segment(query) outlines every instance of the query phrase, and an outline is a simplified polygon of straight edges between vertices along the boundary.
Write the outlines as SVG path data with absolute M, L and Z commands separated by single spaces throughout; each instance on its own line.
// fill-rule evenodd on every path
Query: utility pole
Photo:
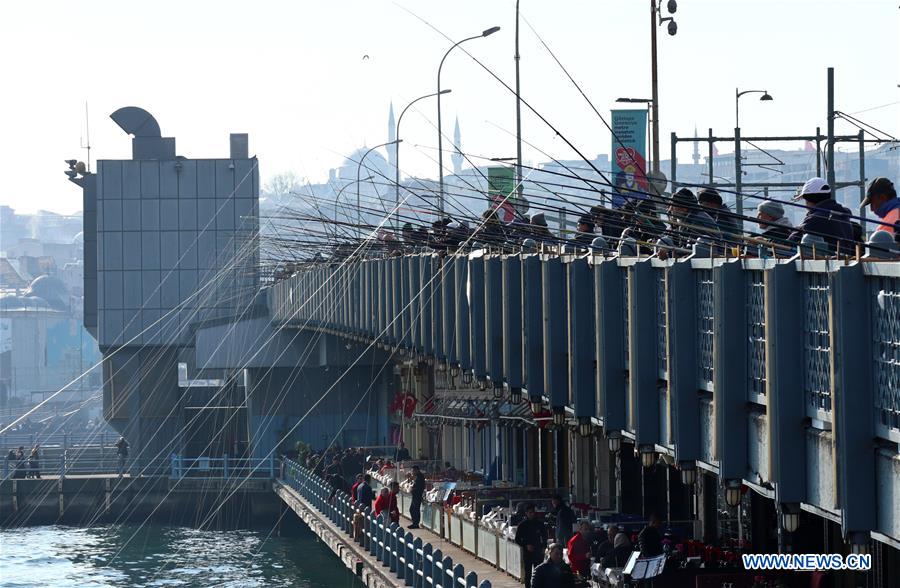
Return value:
M 652 92 L 651 96 L 652 102 L 652 149 L 653 153 L 652 170 L 659 173 L 659 125 L 658 102 L 658 85 L 657 62 L 657 0 L 650 0 L 651 32 L 651 74 Z
M 519 0 L 516 0 L 515 46 L 515 82 L 516 104 L 516 128 L 517 150 L 516 177 L 517 189 L 520 203 L 523 193 L 522 178 L 522 146 L 521 123 L 520 75 L 519 31 Z
M 832 196 L 837 200 L 835 181 L 834 156 L 834 121 L 835 117 L 834 110 L 834 68 L 830 66 L 827 70 L 827 133 L 826 148 L 827 182 L 831 190 Z

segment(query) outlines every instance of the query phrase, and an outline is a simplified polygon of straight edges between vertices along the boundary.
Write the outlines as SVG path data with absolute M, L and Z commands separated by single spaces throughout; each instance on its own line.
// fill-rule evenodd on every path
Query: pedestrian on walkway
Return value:
M 654 557 L 663 554 L 662 541 L 662 536 L 660 532 L 661 522 L 661 518 L 655 513 L 650 515 L 648 524 L 640 533 L 638 537 L 638 543 L 641 553 L 641 557 Z
M 520 523 L 516 529 L 515 541 L 523 550 L 522 555 L 525 577 L 525 588 L 532 588 L 532 575 L 534 566 L 540 565 L 543 559 L 543 554 L 547 539 L 545 526 L 543 521 L 537 519 L 535 507 L 533 504 L 528 504 L 525 509 L 525 520 Z
M 387 487 L 382 487 L 374 503 L 373 510 L 374 516 L 377 518 L 388 509 L 390 498 L 390 492 Z
M 571 507 L 566 503 L 561 495 L 555 495 L 552 499 L 552 512 L 555 516 L 556 520 L 556 533 L 555 531 L 556 542 L 562 545 L 566 545 L 573 534 L 573 527 L 577 519 L 575 513 Z
M 350 492 L 350 497 L 351 503 L 355 503 L 357 499 L 357 491 L 360 485 L 363 483 L 364 477 L 362 473 L 356 475 L 355 483 L 352 486 Z
M 387 509 L 389 513 L 389 517 L 391 522 L 399 524 L 400 517 L 400 513 L 398 505 L 399 483 L 393 480 L 390 484 L 389 499 Z
M 584 520 L 579 523 L 578 532 L 573 535 L 567 544 L 568 556 L 570 565 L 573 570 L 584 578 L 590 578 L 590 551 L 592 530 L 589 522 Z
M 425 489 L 425 479 L 418 465 L 414 465 L 412 469 L 413 477 L 413 482 L 411 490 L 410 516 L 411 522 L 409 528 L 414 529 L 419 528 L 422 502 L 424 497 Z
M 118 464 L 118 477 L 123 477 L 129 452 L 129 444 L 122 435 L 115 444 Z
M 29 458 L 29 476 L 32 478 L 39 479 L 41 478 L 40 471 L 40 452 L 39 445 L 35 445 L 32 449 Z
M 371 475 L 366 474 L 361 485 L 357 489 L 357 500 L 362 508 L 370 508 L 374 499 L 374 492 L 371 486 Z
M 574 575 L 571 567 L 563 561 L 563 550 L 562 545 L 558 543 L 554 543 L 549 546 L 547 560 L 535 569 L 531 585 L 532 588 L 574 588 Z
M 13 479 L 23 479 L 27 476 L 24 446 L 20 446 L 16 452 L 15 457 L 15 467 L 13 475 Z

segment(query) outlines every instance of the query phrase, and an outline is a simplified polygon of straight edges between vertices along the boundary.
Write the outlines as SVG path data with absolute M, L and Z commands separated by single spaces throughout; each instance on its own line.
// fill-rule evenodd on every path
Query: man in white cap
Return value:
M 791 240 L 799 242 L 804 234 L 816 235 L 823 238 L 828 245 L 831 253 L 844 254 L 853 254 L 855 242 L 850 221 L 850 210 L 835 201 L 833 197 L 831 188 L 824 179 L 816 177 L 809 180 L 805 183 L 794 200 L 803 199 L 807 209 L 807 213 L 804 219 L 791 236 Z
M 793 228 L 789 220 L 785 215 L 785 211 L 783 206 L 780 202 L 773 200 L 761 201 L 757 208 L 757 214 L 758 224 L 761 230 L 757 238 L 771 244 L 769 245 L 783 249 L 787 246 L 791 249 L 795 248 L 790 243 L 790 238 Z

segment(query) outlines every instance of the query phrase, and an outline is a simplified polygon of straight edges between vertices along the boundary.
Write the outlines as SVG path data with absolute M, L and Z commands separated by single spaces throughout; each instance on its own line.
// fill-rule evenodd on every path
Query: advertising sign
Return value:
M 612 166 L 614 187 L 617 193 L 613 198 L 613 205 L 618 207 L 625 203 L 625 197 L 644 197 L 648 189 L 646 155 L 647 110 L 612 110 Z M 628 194 L 633 191 L 639 194 Z
M 506 224 L 511 223 L 515 218 L 515 207 L 517 195 L 516 186 L 516 174 L 514 168 L 503 166 L 488 167 L 488 197 L 500 220 Z

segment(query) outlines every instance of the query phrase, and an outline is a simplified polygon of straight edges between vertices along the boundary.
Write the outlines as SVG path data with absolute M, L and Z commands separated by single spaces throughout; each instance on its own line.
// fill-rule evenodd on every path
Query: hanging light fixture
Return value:
M 542 398 L 538 396 L 534 397 L 530 397 L 530 404 L 532 413 L 537 414 L 542 412 L 543 406 Z
M 467 386 L 471 385 L 472 381 L 472 375 L 471 371 L 465 369 L 462 373 L 462 380 L 463 384 Z
M 658 458 L 653 445 L 642 445 L 640 449 L 641 458 L 641 462 L 644 468 L 648 468 L 652 467 L 656 462 Z
M 684 486 L 692 486 L 696 482 L 697 476 L 697 470 L 694 462 L 683 461 L 679 463 L 679 468 L 681 476 L 681 481 Z
M 578 422 L 578 430 L 580 435 L 585 438 L 591 436 L 593 432 L 593 426 L 590 417 L 579 417 Z
M 493 396 L 495 400 L 500 400 L 503 396 L 503 388 L 502 383 L 498 382 L 493 382 Z
M 565 424 L 566 420 L 565 410 L 564 407 L 553 407 L 552 411 L 553 413 L 553 424 L 557 426 L 562 426 Z
M 450 372 L 451 376 L 455 378 L 459 376 L 460 372 L 460 369 L 458 365 L 454 365 L 450 368 Z
M 615 453 L 621 450 L 621 442 L 622 440 L 620 431 L 610 431 L 607 437 L 608 441 L 609 451 Z
M 730 480 L 726 482 L 725 493 L 725 499 L 728 506 L 736 507 L 740 504 L 742 495 L 741 490 L 741 482 L 738 480 Z
M 522 399 L 522 388 L 512 387 L 511 386 L 510 391 L 509 399 L 510 403 L 517 405 L 521 403 Z
M 782 526 L 784 530 L 790 533 L 794 532 L 799 528 L 800 518 L 799 505 L 791 504 L 782 504 Z
M 850 539 L 850 543 L 851 553 L 858 555 L 863 555 L 868 553 L 869 549 L 868 537 L 863 533 L 852 533 Z

